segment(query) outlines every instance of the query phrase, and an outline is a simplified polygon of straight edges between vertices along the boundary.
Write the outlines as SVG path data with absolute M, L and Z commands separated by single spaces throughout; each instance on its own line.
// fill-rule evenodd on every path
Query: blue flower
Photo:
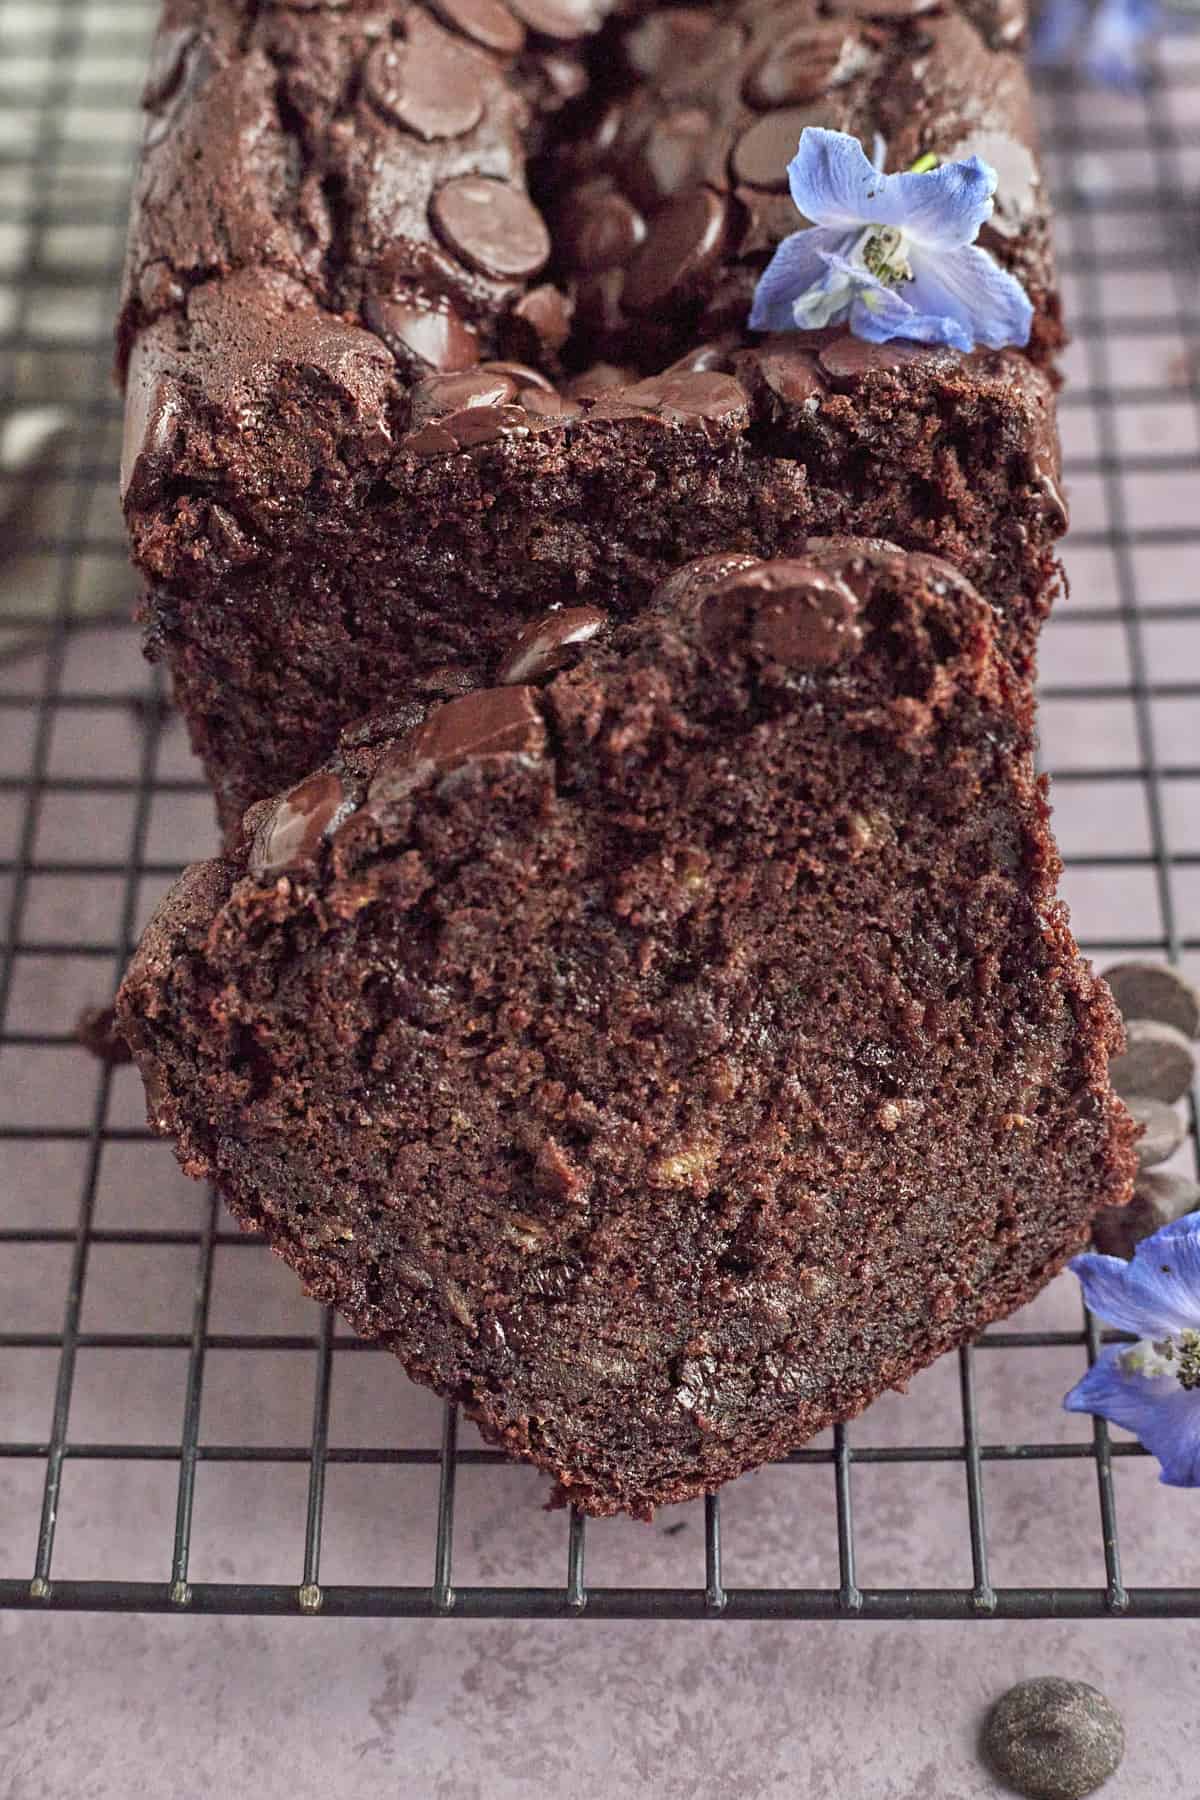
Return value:
M 750 319 L 752 330 L 783 331 L 847 323 L 855 335 L 877 343 L 900 337 L 971 351 L 978 343 L 992 348 L 1028 342 L 1033 307 L 1019 281 L 973 242 L 992 210 L 997 174 L 977 157 L 942 164 L 930 171 L 885 174 L 870 161 L 856 137 L 808 126 L 788 170 L 792 199 L 811 225 L 782 240 L 758 284 Z
M 1079 60 L 1088 76 L 1098 83 L 1129 92 L 1142 85 L 1145 75 L 1143 53 L 1151 38 L 1180 21 L 1171 21 L 1161 0 L 1100 0 L 1093 6 L 1089 0 L 1046 0 L 1038 19 L 1032 41 L 1033 62 L 1053 67 Z
M 1111 1325 L 1137 1336 L 1137 1343 L 1109 1345 L 1063 1403 L 1067 1410 L 1097 1414 L 1134 1433 L 1161 1464 L 1161 1481 L 1172 1486 L 1200 1486 L 1200 1215 L 1190 1214 L 1138 1243 L 1132 1261 L 1091 1253 L 1074 1258 L 1070 1266 L 1079 1277 L 1088 1307 Z

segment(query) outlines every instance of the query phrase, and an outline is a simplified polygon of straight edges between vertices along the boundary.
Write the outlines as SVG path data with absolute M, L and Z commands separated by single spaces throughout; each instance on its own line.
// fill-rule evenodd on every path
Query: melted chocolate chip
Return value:
M 507 7 L 494 0 L 431 0 L 432 7 L 446 22 L 483 47 L 503 55 L 515 55 L 521 49 L 525 39 L 524 27 Z
M 496 680 L 498 685 L 529 683 L 568 665 L 572 649 L 591 641 L 607 622 L 607 615 L 598 609 L 585 606 L 551 610 L 530 622 L 521 631 L 497 671 Z
M 515 399 L 519 385 L 507 371 L 494 365 L 481 367 L 459 374 L 428 378 L 412 391 L 413 421 L 436 419 L 444 422 L 444 416 L 470 408 L 502 406 Z
M 552 284 L 543 284 L 527 292 L 513 308 L 512 318 L 533 336 L 533 346 L 518 340 L 518 346 L 528 354 L 546 353 L 555 354 L 563 348 L 570 334 L 571 308 L 566 296 Z
M 695 559 L 679 568 L 657 585 L 653 595 L 654 603 L 671 609 L 691 607 L 718 588 L 732 575 L 760 567 L 762 559 L 749 552 L 726 551 Z
M 247 864 L 249 873 L 259 879 L 275 875 L 298 863 L 311 859 L 323 838 L 337 828 L 353 809 L 354 803 L 339 775 L 327 771 L 310 777 L 289 791 L 259 824 L 252 841 Z
M 441 237 L 473 268 L 500 279 L 525 280 L 539 271 L 550 255 L 550 238 L 540 214 L 526 195 L 504 182 L 474 174 L 451 180 L 435 194 L 430 212 Z
M 745 413 L 747 401 L 745 391 L 732 376 L 720 373 L 683 370 L 651 377 L 626 390 L 622 398 L 627 404 L 652 409 L 677 422 L 702 421 L 725 422 Z
M 854 655 L 863 643 L 857 596 L 846 583 L 807 561 L 781 559 L 732 575 L 707 597 L 702 614 L 702 636 L 713 648 L 746 648 L 760 659 L 803 670 L 828 669 Z
M 369 795 L 375 800 L 380 785 L 389 775 L 431 761 L 445 771 L 476 757 L 517 754 L 537 757 L 544 753 L 547 741 L 545 725 L 532 686 L 518 685 L 479 690 L 436 707 L 419 727 L 380 764 Z
M 828 22 L 804 22 L 784 32 L 751 67 L 741 90 L 748 103 L 759 108 L 773 108 L 816 99 L 830 89 L 852 78 L 867 66 L 870 52 L 856 33 L 839 24 Z
M 171 98 L 181 82 L 186 56 L 199 35 L 195 27 L 183 27 L 169 30 L 161 30 L 155 39 L 141 97 L 142 106 L 147 110 L 155 110 Z
M 847 332 L 841 333 L 820 347 L 818 354 L 821 368 L 831 377 L 857 378 L 876 373 L 893 372 L 915 361 L 946 354 L 935 347 L 898 340 L 876 345 Z
M 484 91 L 478 60 L 420 11 L 414 8 L 407 16 L 407 41 L 381 40 L 368 55 L 365 71 L 365 91 L 383 115 L 427 141 L 458 137 L 473 129 L 483 115 Z
M 363 305 L 364 319 L 396 357 L 416 359 L 443 374 L 471 368 L 479 359 L 478 338 L 447 297 L 426 294 L 419 290 L 411 290 L 390 296 L 367 295 Z
M 710 188 L 699 188 L 664 207 L 653 220 L 648 236 L 630 265 L 624 291 L 625 305 L 634 313 L 669 311 L 688 300 L 696 284 L 716 263 L 724 246 L 728 221 L 728 203 Z
M 644 238 L 646 231 L 644 219 L 628 199 L 606 187 L 590 188 L 585 186 L 571 195 L 561 214 L 555 240 L 556 251 L 571 266 L 579 270 L 592 272 L 625 265 Z
M 513 10 L 533 31 L 557 40 L 569 41 L 595 31 L 601 22 L 602 15 L 593 0 L 511 0 Z
M 184 400 L 182 390 L 168 376 L 154 376 L 152 369 L 142 367 L 137 355 L 131 363 L 126 399 L 120 472 L 121 498 L 130 497 L 139 502 L 147 500 L 170 469 L 182 427 Z
M 770 190 L 786 190 L 788 182 L 787 165 L 796 155 L 802 133 L 808 126 L 837 128 L 842 121 L 827 107 L 785 107 L 755 121 L 739 137 L 732 151 L 732 167 L 737 179 L 755 188 Z

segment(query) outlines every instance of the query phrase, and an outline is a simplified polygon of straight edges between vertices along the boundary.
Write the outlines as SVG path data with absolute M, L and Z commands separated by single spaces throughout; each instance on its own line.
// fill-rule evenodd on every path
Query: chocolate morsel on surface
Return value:
M 760 659 L 799 669 L 827 669 L 853 656 L 863 644 L 857 596 L 845 582 L 803 561 L 779 560 L 730 575 L 709 595 L 702 610 L 702 633 L 708 644 L 737 649 L 742 642 Z
M 532 683 L 566 665 L 571 659 L 571 650 L 590 642 L 606 625 L 608 615 L 599 609 L 585 606 L 550 610 L 524 627 L 496 672 L 497 685 Z
M 1151 1098 L 1170 1104 L 1185 1096 L 1195 1077 L 1196 1059 L 1191 1040 L 1172 1025 L 1144 1019 L 1131 1019 L 1126 1022 L 1126 1050 L 1112 1059 L 1109 1072 L 1114 1088 L 1123 1097 Z
M 1104 971 L 1103 975 L 1126 1022 L 1136 1019 L 1148 1019 L 1171 1025 L 1192 1040 L 1200 1036 L 1200 993 L 1183 975 L 1169 965 L 1136 961 L 1128 961 L 1113 965 Z
M 297 864 L 311 859 L 323 839 L 332 833 L 353 808 L 354 802 L 340 777 L 333 772 L 326 771 L 311 776 L 289 791 L 256 828 L 247 864 L 249 873 L 259 878 L 274 876 Z
M 430 212 L 441 237 L 473 268 L 500 279 L 525 280 L 538 272 L 550 255 L 550 237 L 541 215 L 526 196 L 505 182 L 470 174 L 450 181 L 435 194 Z
M 1144 1128 L 1142 1136 L 1135 1146 L 1139 1169 L 1148 1169 L 1168 1160 L 1179 1148 L 1185 1139 L 1187 1127 L 1183 1116 L 1172 1107 L 1153 1098 L 1131 1097 L 1125 1103 L 1128 1111 L 1136 1123 Z

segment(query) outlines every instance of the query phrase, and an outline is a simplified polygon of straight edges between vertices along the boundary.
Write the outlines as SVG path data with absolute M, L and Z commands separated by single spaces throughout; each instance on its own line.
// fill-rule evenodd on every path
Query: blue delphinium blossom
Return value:
M 1177 1486 L 1200 1486 L 1200 1215 L 1190 1214 L 1137 1243 L 1132 1261 L 1093 1253 L 1081 1255 L 1069 1264 L 1080 1280 L 1088 1307 L 1101 1319 L 1139 1339 L 1135 1344 L 1110 1344 L 1063 1402 L 1068 1411 L 1095 1413 L 1134 1433 L 1160 1463 L 1162 1483 Z
M 1089 77 L 1100 84 L 1128 92 L 1140 87 L 1145 77 L 1144 52 L 1153 37 L 1182 23 L 1177 11 L 1169 10 L 1162 0 L 1097 0 L 1044 0 L 1033 34 L 1031 52 L 1034 63 L 1051 68 L 1077 61 Z
M 977 157 L 943 163 L 931 170 L 886 174 L 869 160 L 857 137 L 808 126 L 788 170 L 792 199 L 810 225 L 782 240 L 758 284 L 750 317 L 752 330 L 783 331 L 847 323 L 855 335 L 876 343 L 902 337 L 971 351 L 978 344 L 993 348 L 1028 343 L 1033 307 L 1019 281 L 973 241 L 992 211 L 997 173 Z

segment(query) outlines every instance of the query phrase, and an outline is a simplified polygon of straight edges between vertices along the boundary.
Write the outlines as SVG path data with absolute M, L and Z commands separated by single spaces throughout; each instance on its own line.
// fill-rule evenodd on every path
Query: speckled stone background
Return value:
M 1087 1678 L 1110 1695 L 1127 1719 L 1129 1756 L 1107 1792 L 1124 1800 L 1200 1797 L 1200 1625 L 1138 1622 L 998 1624 L 466 1623 L 65 1616 L 0 1611 L 0 1800 L 344 1799 L 354 1796 L 692 1800 L 978 1800 L 1000 1792 L 977 1762 L 976 1735 L 989 1702 L 1014 1681 L 1043 1671 Z M 0 1443 L 30 1452 L 0 1457 L 0 1578 L 31 1575 L 58 1356 L 46 1339 L 61 1331 L 88 1137 L 52 1136 L 105 1119 L 93 1224 L 102 1232 L 199 1232 L 208 1206 L 162 1146 L 119 1135 L 143 1122 L 138 1081 L 128 1069 L 106 1078 L 68 1039 L 79 1007 L 111 993 L 123 924 L 144 920 L 177 864 L 211 848 L 212 820 L 177 722 L 165 728 L 142 842 L 131 781 L 139 769 L 146 675 L 132 630 L 86 620 L 128 614 L 131 597 L 111 476 L 118 425 L 106 378 L 109 272 L 122 230 L 121 184 L 137 128 L 131 107 L 155 0 L 0 0 L 0 922 L 16 941 L 0 1049 L 0 1160 L 0 1329 L 31 1340 L 0 1352 Z M 1075 924 L 1100 959 L 1129 939 L 1160 955 L 1173 929 L 1193 975 L 1200 971 L 1200 778 L 1194 686 L 1200 679 L 1198 567 L 1197 194 L 1200 190 L 1200 44 L 1179 38 L 1149 99 L 1057 92 L 1046 99 L 1050 174 L 1060 194 L 1066 296 L 1079 330 L 1062 417 L 1074 518 L 1071 601 L 1045 634 L 1043 735 Z M 189 1573 L 193 1581 L 299 1582 L 316 1358 L 312 1351 L 220 1348 L 227 1337 L 312 1338 L 317 1315 L 261 1246 L 227 1241 L 216 1249 L 200 1444 L 295 1447 L 297 1461 L 200 1462 Z M 91 1247 L 69 1424 L 72 1444 L 178 1443 L 197 1266 L 193 1243 L 116 1243 Z M 990 1577 L 998 1585 L 1104 1586 L 1095 1468 L 1089 1458 L 984 1463 Z M 950 1462 L 855 1464 L 851 1480 L 861 1586 L 971 1586 L 963 1465 Z M 178 1462 L 113 1457 L 66 1460 L 52 1577 L 168 1580 Z M 763 1469 L 723 1494 L 725 1585 L 838 1586 L 833 1470 L 828 1465 Z M 329 1467 L 322 1580 L 425 1584 L 431 1579 L 437 1468 L 335 1463 Z M 531 1470 L 466 1464 L 459 1476 L 453 1579 L 463 1585 L 562 1584 L 567 1530 Z M 1084 1356 L 1078 1344 L 975 1354 L 981 1442 L 1088 1446 L 1090 1422 L 1059 1410 Z M 1200 1585 L 1200 1495 L 1159 1489 L 1147 1459 L 1121 1455 L 1113 1466 L 1125 1581 L 1134 1585 Z M 441 1409 L 382 1355 L 335 1352 L 328 1435 L 334 1446 L 439 1444 Z M 596 1585 L 703 1586 L 703 1509 L 671 1508 L 651 1528 L 613 1520 L 588 1528 L 587 1579 Z M 851 1427 L 853 1446 L 960 1445 L 958 1369 L 947 1359 Z M 1067 1276 L 1016 1324 L 1076 1333 L 1079 1299 Z M 25 474 L 5 465 L 6 428 L 40 411 L 41 459 Z M 48 683 L 65 700 L 44 735 L 27 701 Z M 91 1341 L 147 1331 L 170 1341 L 148 1350 Z M 54 613 L 80 622 L 57 641 L 39 623 Z M 144 871 L 130 891 L 122 874 L 136 843 Z M 64 1241 L 16 1242 L 12 1232 L 61 1230 Z M 1170 857 L 1155 868 L 1156 804 Z M 23 791 L 34 776 L 41 795 L 34 828 Z

